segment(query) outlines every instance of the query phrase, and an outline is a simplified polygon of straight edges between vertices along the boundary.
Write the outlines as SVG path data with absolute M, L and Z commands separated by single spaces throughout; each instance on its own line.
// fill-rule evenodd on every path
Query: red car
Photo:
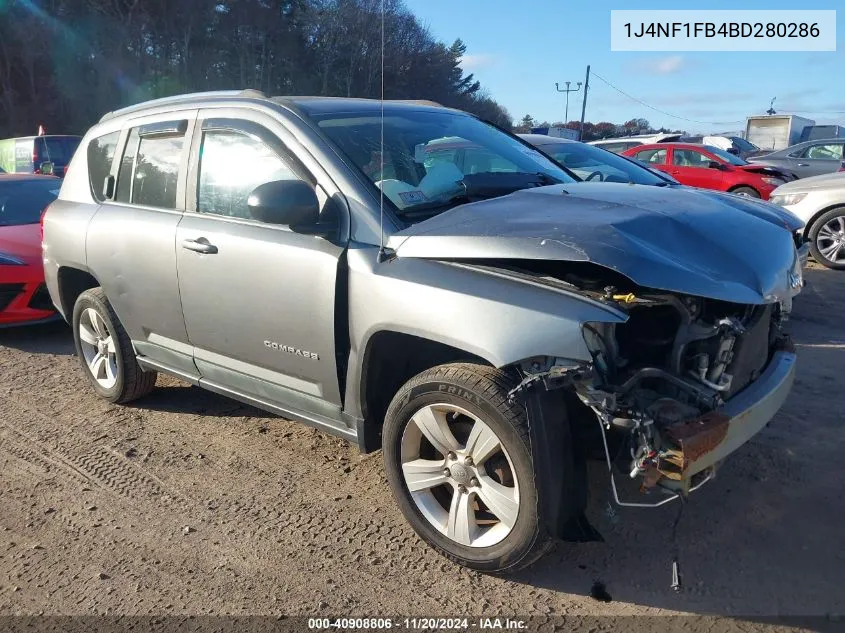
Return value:
M 42 259 L 40 219 L 43 211 L 57 196 L 62 182 L 57 177 L 22 174 L 1 174 L 0 179 L 0 327 L 41 322 L 57 318 L 57 314 L 45 286 Z
M 680 143 L 663 143 L 633 147 L 621 153 L 627 156 L 632 157 L 672 176 L 685 185 L 734 193 L 740 195 L 767 200 L 774 189 L 783 184 L 794 179 L 793 175 L 776 168 L 752 164 L 728 152 L 712 146 Z

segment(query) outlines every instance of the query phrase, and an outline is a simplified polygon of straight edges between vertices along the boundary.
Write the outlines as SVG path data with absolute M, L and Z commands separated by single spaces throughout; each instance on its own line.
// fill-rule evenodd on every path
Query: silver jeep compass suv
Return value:
M 78 356 L 96 394 L 120 404 L 149 394 L 158 371 L 354 441 L 365 451 L 383 450 L 386 473 L 396 501 L 418 535 L 448 557 L 478 570 L 513 571 L 538 558 L 555 538 L 584 537 L 585 455 L 594 447 L 605 457 L 619 503 L 632 503 L 621 481 L 634 479 L 647 494 L 635 502 L 656 505 L 685 494 L 708 479 L 715 465 L 760 430 L 783 404 L 794 378 L 795 354 L 781 327 L 803 282 L 792 235 L 801 222 L 771 205 L 720 193 L 670 187 L 585 183 L 522 141 L 464 113 L 421 103 L 322 98 L 273 98 L 249 91 L 188 95 L 154 101 L 107 114 L 86 134 L 44 223 L 44 265 L 51 298 L 73 328 Z

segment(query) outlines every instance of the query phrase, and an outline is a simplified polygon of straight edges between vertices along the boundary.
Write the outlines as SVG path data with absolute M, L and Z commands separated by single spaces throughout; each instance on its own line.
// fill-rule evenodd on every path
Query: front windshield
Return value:
M 640 184 L 647 185 L 664 185 L 667 181 L 659 177 L 652 172 L 621 156 L 595 146 L 576 142 L 567 143 L 560 142 L 541 145 L 540 149 L 554 158 L 583 179 L 591 181 Z
M 376 113 L 334 113 L 314 118 L 320 128 L 373 185 L 381 189 L 398 214 L 411 220 L 421 214 L 429 216 L 463 202 L 495 197 L 528 187 L 575 182 L 575 178 L 541 153 L 493 127 L 470 116 L 448 111 L 393 110 L 385 113 L 383 155 L 381 149 L 381 116 Z
M 711 153 L 731 164 L 737 166 L 748 165 L 747 161 L 725 150 L 712 146 L 706 146 L 706 149 Z
M 0 226 L 12 226 L 38 223 L 42 212 L 58 195 L 61 184 L 61 180 L 49 178 L 42 180 L 17 180 L 0 182 Z

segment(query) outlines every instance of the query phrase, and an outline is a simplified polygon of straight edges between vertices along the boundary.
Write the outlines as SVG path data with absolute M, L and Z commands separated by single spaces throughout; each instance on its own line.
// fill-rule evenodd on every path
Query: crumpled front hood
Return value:
M 495 199 L 459 206 L 393 235 L 387 245 L 401 258 L 589 261 L 625 275 L 639 286 L 746 304 L 767 303 L 789 298 L 797 292 L 794 273 L 797 260 L 790 221 L 774 206 L 726 194 L 681 188 L 595 183 L 576 183 L 524 190 Z
M 757 174 L 763 176 L 772 176 L 787 181 L 791 180 L 792 176 L 787 173 L 787 171 L 780 167 L 768 165 L 750 163 L 746 165 L 735 165 L 731 168 L 740 171 Z
M 806 224 L 803 220 L 790 211 L 780 206 L 749 197 L 741 197 L 713 190 L 702 189 L 698 190 L 692 189 L 700 195 L 708 196 L 714 199 L 725 202 L 733 207 L 754 215 L 762 219 L 785 227 L 792 232 L 802 229 Z

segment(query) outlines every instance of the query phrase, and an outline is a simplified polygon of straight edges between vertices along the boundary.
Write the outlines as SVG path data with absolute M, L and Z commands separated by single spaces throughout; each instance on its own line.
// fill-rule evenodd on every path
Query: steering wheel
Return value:
M 585 178 L 585 181 L 589 181 L 593 180 L 597 178 L 599 181 L 603 181 L 603 174 L 599 171 L 595 171 L 591 173 Z

